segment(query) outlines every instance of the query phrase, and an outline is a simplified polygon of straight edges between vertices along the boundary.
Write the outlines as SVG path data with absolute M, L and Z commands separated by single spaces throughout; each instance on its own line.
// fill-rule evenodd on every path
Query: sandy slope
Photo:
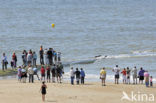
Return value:
M 124 91 L 130 95 L 131 95 L 131 91 L 133 91 L 136 93 L 140 92 L 141 93 L 154 94 L 155 98 L 155 101 L 153 102 L 146 102 L 149 103 L 156 103 L 156 87 L 151 88 L 147 88 L 143 85 L 125 85 L 121 84 L 117 85 L 110 83 L 106 85 L 108 86 L 102 87 L 100 83 L 88 83 L 85 85 L 75 85 L 73 86 L 67 83 L 60 84 L 54 83 L 55 84 L 49 83 L 47 83 L 48 88 L 47 91 L 46 99 L 46 103 L 136 103 L 126 100 L 121 101 L 122 93 L 122 91 Z M 35 83 L 34 84 L 30 83 L 27 83 L 25 84 L 17 82 L 17 80 L 0 80 L 0 103 L 42 103 L 41 98 L 41 94 L 39 91 L 41 84 L 40 82 L 35 81 Z M 141 102 L 139 103 L 143 103 L 145 102 Z M 138 103 L 140 102 L 135 102 Z

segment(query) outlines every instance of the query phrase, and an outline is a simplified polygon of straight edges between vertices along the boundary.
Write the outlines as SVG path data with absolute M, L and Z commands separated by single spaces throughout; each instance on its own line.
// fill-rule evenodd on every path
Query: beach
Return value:
M 46 83 L 47 87 L 47 92 L 46 99 L 45 103 L 132 103 L 132 101 L 125 100 L 121 100 L 121 99 L 123 95 L 123 91 L 127 93 L 130 97 L 132 90 L 135 94 L 136 92 L 139 96 L 138 92 L 141 94 L 149 94 L 147 95 L 152 94 L 155 96 L 156 96 L 156 85 L 153 86 L 155 87 L 150 88 L 146 88 L 145 85 L 128 85 L 122 84 L 116 85 L 112 83 L 107 83 L 106 85 L 108 86 L 101 86 L 101 83 L 99 82 L 89 82 L 84 85 L 70 85 L 70 84 L 65 82 L 65 83 L 60 84 L 56 83 Z M 37 81 L 34 83 L 20 83 L 16 80 L 0 80 L 0 102 L 3 103 L 42 103 L 41 94 L 39 91 L 41 86 L 41 83 Z M 140 101 L 142 102 L 136 101 L 139 103 L 147 103 L 144 101 Z M 150 102 L 152 103 L 156 102 L 154 101 L 155 102 Z

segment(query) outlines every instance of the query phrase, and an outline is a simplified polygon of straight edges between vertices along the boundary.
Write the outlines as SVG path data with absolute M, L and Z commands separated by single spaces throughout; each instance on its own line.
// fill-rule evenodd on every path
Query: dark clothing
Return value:
M 32 82 L 33 84 L 34 80 L 33 74 L 29 74 L 29 83 Z
M 85 77 L 81 76 L 81 84 L 84 84 L 84 78 Z
M 61 68 L 59 67 L 57 67 L 56 71 L 57 77 L 61 77 Z
M 71 77 L 71 84 L 74 85 L 74 77 Z
M 46 86 L 44 85 L 43 84 L 41 93 L 44 95 L 46 94 Z
M 144 80 L 144 76 L 139 76 L 139 80 Z
M 115 77 L 115 79 L 119 79 L 119 74 L 116 74 Z
M 153 86 L 153 82 L 150 82 L 150 86 L 152 87 Z
M 44 57 L 40 56 L 40 64 L 43 65 L 44 65 Z
M 27 77 L 27 73 L 23 72 L 22 73 L 21 78 L 25 77 L 26 79 Z
M 52 73 L 52 77 L 55 77 L 56 70 L 55 66 L 54 69 L 53 67 L 51 71 Z
M 40 56 L 40 64 L 43 65 L 44 65 L 44 55 L 43 57 L 44 53 L 44 50 L 40 50 L 39 52 Z
M 80 78 L 80 71 L 79 70 L 75 72 L 76 76 L 76 78 Z
M 7 71 L 7 66 L 8 62 L 6 62 L 2 61 L 2 67 L 3 71 L 5 68 Z
M 50 74 L 47 74 L 47 79 L 50 79 Z
M 50 68 L 47 68 L 47 79 L 50 79 Z
M 48 50 L 47 54 L 48 56 L 50 66 L 51 65 L 53 64 L 53 52 L 50 50 Z

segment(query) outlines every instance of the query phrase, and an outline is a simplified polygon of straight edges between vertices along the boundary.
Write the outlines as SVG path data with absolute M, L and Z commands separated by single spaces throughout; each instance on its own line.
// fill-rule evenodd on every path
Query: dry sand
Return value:
M 133 91 L 136 93 L 140 92 L 141 93 L 154 94 L 155 98 L 156 96 L 156 86 L 155 86 L 152 88 L 147 88 L 143 85 L 124 85 L 122 84 L 116 85 L 112 83 L 108 83 L 107 86 L 101 86 L 101 84 L 99 83 L 94 83 L 96 82 L 92 83 L 88 83 L 84 85 L 71 85 L 68 83 L 59 84 L 55 83 L 46 83 L 48 88 L 47 87 L 46 103 L 145 103 L 143 102 L 134 102 L 126 100 L 123 100 L 122 102 L 121 98 L 123 95 L 123 93 L 121 92 L 125 91 L 129 96 L 131 95 L 131 91 Z M 41 93 L 39 92 L 41 85 L 41 83 L 36 81 L 32 84 L 33 83 L 20 83 L 16 81 L 18 80 L 0 80 L 0 103 L 43 103 L 41 99 Z M 156 103 L 156 97 L 154 102 L 146 102 L 149 103 Z

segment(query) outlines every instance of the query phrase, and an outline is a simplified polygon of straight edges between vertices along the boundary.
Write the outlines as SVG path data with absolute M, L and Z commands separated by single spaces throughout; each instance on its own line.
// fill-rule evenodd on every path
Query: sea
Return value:
M 99 73 L 102 67 L 106 67 L 107 75 L 107 81 L 113 81 L 114 77 L 114 72 L 113 74 L 112 69 L 115 65 L 119 65 L 121 70 L 126 67 L 129 67 L 131 70 L 135 65 L 138 70 L 142 67 L 149 72 L 152 77 L 153 75 L 153 80 L 156 84 L 156 0 L 0 0 L 0 55 L 6 53 L 9 63 L 11 60 L 11 55 L 15 52 L 18 58 L 18 66 L 22 65 L 22 61 L 21 56 L 23 50 L 28 50 L 32 49 L 34 51 L 38 54 L 38 58 L 37 62 L 39 65 L 39 51 L 41 44 L 45 50 L 45 48 L 53 48 L 57 51 L 62 52 L 62 61 L 65 66 L 64 67 L 65 72 L 64 79 L 69 79 L 69 71 L 71 67 L 78 68 L 83 68 L 86 73 L 86 81 L 100 81 L 99 77 Z M 51 24 L 55 24 L 55 28 L 52 28 Z M 95 56 L 100 56 L 96 58 Z M 7 78 L 11 78 L 10 76 Z

